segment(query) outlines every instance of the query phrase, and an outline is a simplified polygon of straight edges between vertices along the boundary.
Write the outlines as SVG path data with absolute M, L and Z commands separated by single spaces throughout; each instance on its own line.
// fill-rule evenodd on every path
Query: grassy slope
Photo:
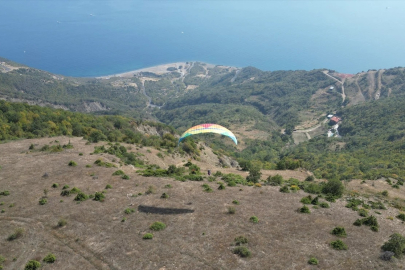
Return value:
M 218 184 L 206 182 L 215 189 L 213 193 L 202 192 L 201 182 L 176 182 L 169 178 L 147 178 L 137 175 L 130 166 L 120 168 L 130 176 L 130 181 L 111 174 L 117 169 L 99 167 L 85 168 L 85 164 L 91 164 L 99 157 L 111 162 L 114 157 L 107 155 L 90 155 L 95 145 L 85 145 L 85 141 L 78 138 L 70 138 L 74 148 L 60 153 L 25 153 L 31 143 L 41 145 L 50 143 L 50 138 L 15 141 L 0 145 L 0 152 L 9 154 L 0 156 L 0 190 L 10 190 L 11 196 L 0 197 L 5 212 L 0 215 L 0 232 L 2 236 L 0 254 L 6 257 L 5 269 L 21 269 L 27 261 L 34 258 L 41 259 L 51 251 L 57 258 L 55 265 L 45 265 L 44 269 L 244 269 L 312 269 L 306 261 L 314 255 L 319 261 L 319 269 L 390 269 L 402 267 L 400 262 L 385 262 L 379 259 L 380 247 L 390 234 L 397 232 L 404 234 L 403 224 L 397 219 L 390 220 L 386 217 L 398 214 L 397 209 L 381 210 L 382 214 L 377 216 L 381 231 L 373 232 L 367 227 L 356 227 L 351 224 L 359 217 L 357 213 L 345 207 L 343 201 L 332 204 L 330 209 L 311 209 L 311 214 L 299 214 L 295 210 L 303 205 L 298 201 L 306 194 L 302 192 L 286 194 L 278 192 L 278 187 L 229 187 L 221 191 L 216 189 Z M 88 194 L 103 190 L 107 183 L 114 187 L 107 192 L 105 202 L 86 201 L 79 204 L 73 201 L 73 197 L 63 197 L 59 195 L 64 184 L 77 187 Z M 348 236 L 343 241 L 349 246 L 349 251 L 335 251 L 328 246 L 328 242 L 337 239 L 329 233 L 335 226 L 345 226 Z M 252 253 L 251 259 L 242 259 L 230 252 L 233 239 L 244 234 L 249 240 L 248 247 Z M 156 221 L 163 221 L 168 227 L 163 231 L 154 233 L 154 240 L 142 240 L 142 234 L 150 232 L 149 225 Z M 4 240 L 16 227 L 23 227 L 26 232 L 22 238 L 12 241 Z M 132 207 L 126 195 L 144 193 L 151 184 L 155 187 L 157 193 L 135 197 L 132 201 Z M 44 189 L 48 189 L 48 203 L 42 206 L 38 204 Z M 61 228 L 54 227 L 60 218 L 67 219 L 67 225 Z M 139 210 L 127 216 L 122 212 L 129 207 Z M 226 214 L 228 206 L 234 206 L 237 212 L 233 215 Z M 255 214 L 259 219 L 259 224 L 252 224 L 248 219 Z M 170 199 L 159 199 L 163 192 L 169 193 Z M 78 164 L 75 168 L 66 165 L 72 159 Z M 57 137 L 61 144 L 66 144 L 69 138 Z M 147 154 L 147 148 L 132 149 Z M 61 185 L 56 189 L 50 188 L 53 182 Z M 42 178 L 43 172 L 48 172 L 49 178 Z M 241 205 L 231 204 L 236 198 Z M 173 214 L 164 214 L 171 207 Z M 173 185 L 171 189 L 163 188 L 167 184 Z M 90 175 L 94 173 L 99 178 L 93 179 Z M 154 213 L 145 213 L 145 208 Z M 14 208 L 7 206 L 15 202 Z M 121 223 L 123 217 L 128 219 Z

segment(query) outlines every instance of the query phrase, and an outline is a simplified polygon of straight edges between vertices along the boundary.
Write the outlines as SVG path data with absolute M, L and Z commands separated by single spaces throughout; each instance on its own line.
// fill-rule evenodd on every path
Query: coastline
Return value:
M 176 62 L 158 65 L 150 67 L 139 69 L 134 70 L 126 72 L 108 75 L 95 77 L 95 78 L 100 79 L 108 79 L 116 77 L 123 78 L 130 78 L 139 73 L 144 72 L 149 72 L 154 73 L 159 75 L 172 72 L 167 70 L 169 67 L 173 67 L 177 68 L 179 72 L 183 74 L 189 69 L 191 64 L 197 62 L 203 64 L 208 68 L 212 68 L 216 66 L 220 66 L 230 68 L 241 69 L 237 67 L 236 67 L 221 65 L 217 65 L 203 62 L 195 61 L 187 61 L 185 62 Z M 180 65 L 183 68 L 179 69 Z
M 167 70 L 167 68 L 172 67 L 178 68 L 180 66 L 184 67 L 189 65 L 185 63 L 192 63 L 190 62 L 173 62 L 175 63 L 170 63 L 139 69 L 138 69 L 126 72 L 109 75 L 102 76 L 98 76 L 95 78 L 100 79 L 109 79 L 115 77 L 126 78 L 130 78 L 134 76 L 136 74 L 143 72 L 149 72 L 157 74 L 163 74 L 171 72 Z

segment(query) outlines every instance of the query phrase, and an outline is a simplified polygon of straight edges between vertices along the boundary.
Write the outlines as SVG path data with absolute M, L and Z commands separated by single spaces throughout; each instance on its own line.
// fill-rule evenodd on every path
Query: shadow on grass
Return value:
M 171 214 L 183 214 L 192 213 L 195 211 L 191 209 L 169 208 L 166 208 L 156 207 L 140 205 L 138 207 L 138 211 L 140 212 L 156 214 L 170 215 Z

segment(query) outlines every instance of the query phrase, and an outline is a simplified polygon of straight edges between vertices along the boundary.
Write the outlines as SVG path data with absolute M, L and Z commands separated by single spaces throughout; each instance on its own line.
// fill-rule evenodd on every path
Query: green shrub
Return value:
M 96 192 L 94 196 L 94 200 L 97 201 L 104 201 L 105 197 L 104 193 L 100 192 Z
M 251 253 L 247 247 L 242 246 L 238 246 L 233 249 L 233 253 L 239 255 L 241 257 L 248 257 L 252 254 Z
M 164 192 L 161 196 L 161 198 L 165 199 L 169 198 L 169 195 L 165 193 Z
M 126 214 L 130 214 L 136 211 L 134 210 L 136 209 L 130 208 L 128 208 L 124 210 L 125 215 Z
M 365 225 L 370 227 L 372 231 L 376 231 L 376 233 L 379 229 L 379 225 L 377 219 L 372 214 L 371 216 L 363 218 L 364 219 L 357 219 L 353 224 L 353 225 L 358 226 Z
M 233 207 L 228 207 L 228 213 L 231 214 L 235 214 L 236 213 L 236 209 Z
M 301 208 L 299 208 L 299 212 L 302 213 L 310 213 L 310 212 L 309 208 L 305 205 Z
M 284 180 L 282 176 L 278 174 L 274 176 L 269 176 L 266 180 L 267 184 L 271 185 L 272 186 L 281 186 Z
M 370 201 L 368 202 L 372 209 L 378 209 L 385 210 L 387 209 L 383 203 L 381 202 L 376 202 Z
M 337 250 L 347 250 L 347 246 L 344 242 L 340 240 L 335 240 L 337 241 L 333 241 L 330 243 L 331 247 Z
M 381 195 L 382 193 L 382 195 L 387 197 L 388 196 L 388 192 L 389 191 L 385 190 L 383 191 L 382 191 Z
M 61 218 L 61 220 L 60 218 L 57 224 L 58 227 L 62 227 L 66 225 L 67 223 L 66 219 Z
M 7 196 L 11 195 L 9 194 L 11 193 L 7 190 L 0 192 L 0 195 Z
M 340 181 L 336 179 L 332 179 L 327 182 L 327 183 L 323 185 L 322 190 L 323 193 L 326 194 L 333 196 L 336 198 L 340 198 L 342 195 L 344 191 L 344 187 L 341 181 Z
M 125 174 L 122 170 L 118 170 L 116 171 L 112 174 L 113 176 L 118 175 L 124 175 Z
M 279 191 L 285 193 L 290 193 L 290 191 L 288 187 L 289 186 L 284 186 L 280 188 Z
M 112 189 L 112 186 L 109 184 L 107 184 L 105 188 L 106 189 Z
M 405 237 L 400 234 L 396 233 L 392 234 L 390 237 L 390 239 L 386 242 L 385 242 L 381 248 L 384 251 L 390 251 L 394 253 L 397 258 L 401 258 L 405 252 Z
M 368 211 L 365 209 L 363 208 L 358 210 L 359 215 L 363 217 L 367 217 L 368 215 Z
M 203 187 L 205 192 L 211 192 L 214 190 L 207 184 L 203 184 L 202 187 Z
M 307 195 L 309 196 L 303 197 L 300 201 L 301 203 L 306 204 L 311 204 L 312 200 L 312 199 L 311 195 Z
M 59 195 L 64 196 L 70 196 L 70 191 L 68 190 L 62 190 L 61 194 Z
M 30 260 L 25 266 L 24 270 L 36 270 L 41 268 L 41 265 L 38 261 L 34 260 Z
M 308 261 L 308 264 L 313 265 L 318 265 L 318 261 L 315 257 L 311 257 Z
M 82 192 L 78 192 L 75 198 L 74 197 L 74 201 L 84 201 L 88 199 L 89 197 L 89 196 Z
M 69 187 L 69 185 L 64 185 L 62 189 L 68 189 Z
M 258 223 L 259 221 L 259 219 L 255 216 L 251 216 L 253 217 L 250 217 L 249 221 L 253 223 Z
M 166 225 L 162 222 L 154 222 L 150 227 L 151 230 L 156 231 L 164 230 L 166 227 Z
M 234 241 L 236 246 L 240 246 L 241 245 L 246 244 L 248 243 L 248 239 L 246 237 L 242 236 L 239 236 L 235 238 Z
M 316 183 L 309 183 L 304 185 L 304 191 L 308 193 L 315 194 L 320 194 L 322 191 L 322 189 L 320 185 Z
M 75 187 L 73 187 L 70 191 L 71 194 L 76 194 L 80 192 L 81 192 L 81 190 Z
M 222 184 L 224 183 L 220 183 L 218 189 L 219 190 L 224 190 L 225 188 L 226 187 Z
M 401 220 L 404 221 L 405 221 L 405 214 L 403 213 L 400 214 L 396 216 L 396 217 Z
M 83 153 L 79 153 L 79 156 L 83 156 Z
M 10 241 L 20 238 L 25 234 L 25 230 L 22 228 L 16 228 L 14 231 L 14 233 L 8 236 L 7 240 Z
M 165 188 L 172 188 L 172 185 L 168 184 L 163 187 Z
M 59 184 L 55 183 L 53 183 L 52 186 L 52 188 L 58 188 Z
M 314 181 L 315 180 L 314 176 L 310 175 L 312 176 L 308 176 L 305 180 L 306 181 Z
M 56 256 L 54 254 L 50 253 L 43 259 L 44 262 L 49 263 L 54 263 L 56 260 Z
M 319 203 L 319 196 L 316 196 L 311 202 L 312 205 L 318 205 Z
M 235 200 L 233 200 L 232 203 L 236 205 L 239 205 L 240 204 L 239 201 Z
M 346 237 L 347 235 L 345 231 L 345 228 L 343 227 L 336 227 L 332 230 L 331 234 L 341 237 Z
M 363 221 L 361 220 L 363 219 L 358 219 L 352 224 L 356 226 L 361 226 Z
M 46 198 L 42 198 L 39 200 L 39 204 L 41 205 L 45 205 L 47 203 L 47 199 Z
M 88 164 L 84 167 L 89 168 L 93 167 L 89 164 Z
M 69 161 L 68 165 L 71 166 L 77 166 L 77 163 L 74 161 Z
M 129 180 L 130 178 L 128 175 L 124 174 L 121 178 L 125 180 Z
M 147 233 L 143 235 L 143 239 L 152 239 L 153 238 L 153 234 L 151 233 Z

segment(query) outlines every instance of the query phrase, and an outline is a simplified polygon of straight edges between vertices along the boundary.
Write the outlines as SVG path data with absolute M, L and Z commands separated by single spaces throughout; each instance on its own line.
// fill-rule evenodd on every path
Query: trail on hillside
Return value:
M 338 79 L 330 75 L 329 75 L 327 70 L 324 70 L 323 73 L 329 77 L 335 80 L 341 84 L 342 90 L 341 97 L 342 95 L 342 105 L 345 101 L 346 97 L 344 87 L 344 83 L 345 79 L 341 80 Z

